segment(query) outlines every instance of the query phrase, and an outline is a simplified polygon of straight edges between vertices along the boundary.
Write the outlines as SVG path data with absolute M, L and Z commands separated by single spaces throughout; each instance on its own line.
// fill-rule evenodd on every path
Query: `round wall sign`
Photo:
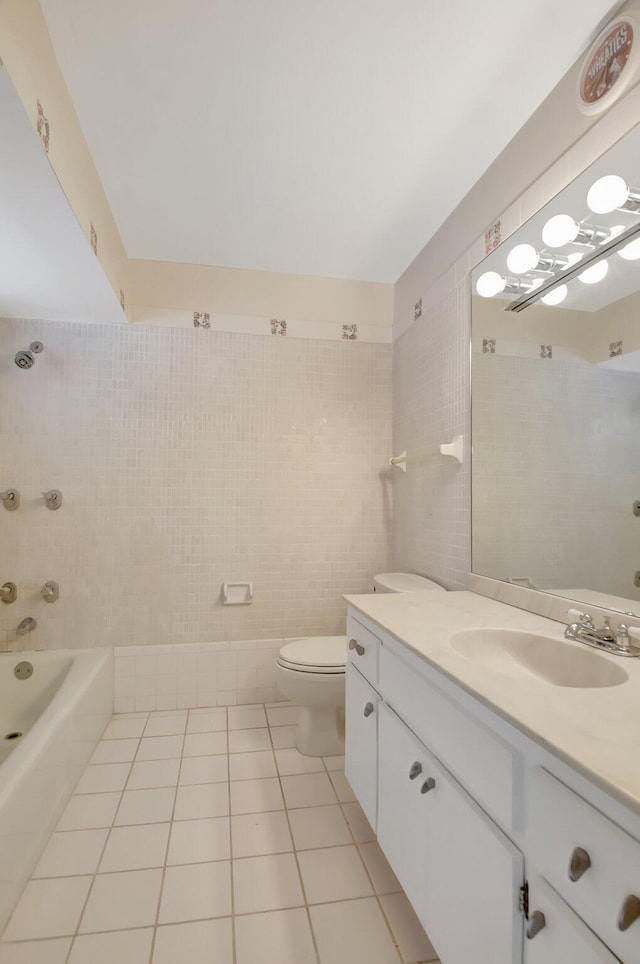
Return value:
M 615 21 L 607 26 L 600 34 L 588 52 L 579 78 L 578 99 L 580 108 L 584 114 L 598 113 L 609 107 L 627 88 L 636 72 L 639 50 L 634 35 L 634 26 L 629 17 Z

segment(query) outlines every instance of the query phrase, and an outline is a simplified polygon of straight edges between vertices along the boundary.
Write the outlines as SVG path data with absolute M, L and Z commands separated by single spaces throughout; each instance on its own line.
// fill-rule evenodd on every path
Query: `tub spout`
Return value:
M 22 637 L 35 630 L 37 623 L 35 619 L 31 617 L 27 617 L 21 621 L 17 628 L 16 633 L 17 636 Z

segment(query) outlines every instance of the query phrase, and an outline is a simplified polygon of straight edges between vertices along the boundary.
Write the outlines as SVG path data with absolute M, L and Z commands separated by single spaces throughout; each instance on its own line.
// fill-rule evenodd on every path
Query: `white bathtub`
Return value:
M 0 653 L 0 932 L 4 927 L 112 713 L 113 699 L 113 659 L 111 649 Z M 24 661 L 31 663 L 35 670 L 30 678 L 20 680 L 14 674 L 15 666 Z M 18 732 L 23 735 L 13 740 L 5 740 L 5 735 Z

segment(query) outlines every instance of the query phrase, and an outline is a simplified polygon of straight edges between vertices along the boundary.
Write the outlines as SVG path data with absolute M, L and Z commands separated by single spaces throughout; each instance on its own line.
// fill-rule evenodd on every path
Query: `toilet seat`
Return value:
M 347 636 L 327 636 L 325 637 L 311 637 L 298 639 L 286 644 L 281 649 L 276 663 L 282 667 L 293 671 L 326 675 L 344 674 L 347 660 Z

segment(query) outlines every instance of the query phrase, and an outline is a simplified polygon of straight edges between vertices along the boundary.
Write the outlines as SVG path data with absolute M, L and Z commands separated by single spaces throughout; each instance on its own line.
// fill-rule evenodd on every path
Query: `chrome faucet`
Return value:
M 609 617 L 604 618 L 604 624 L 600 629 L 596 629 L 592 616 L 574 609 L 568 609 L 568 615 L 574 620 L 565 628 L 564 637 L 571 640 L 578 641 L 613 654 L 629 657 L 640 657 L 640 649 L 631 645 L 631 637 L 640 638 L 639 630 L 620 624 L 614 631 L 611 626 Z
M 31 617 L 27 617 L 21 621 L 16 630 L 16 635 L 20 637 L 24 636 L 36 629 L 37 623 L 35 619 Z

